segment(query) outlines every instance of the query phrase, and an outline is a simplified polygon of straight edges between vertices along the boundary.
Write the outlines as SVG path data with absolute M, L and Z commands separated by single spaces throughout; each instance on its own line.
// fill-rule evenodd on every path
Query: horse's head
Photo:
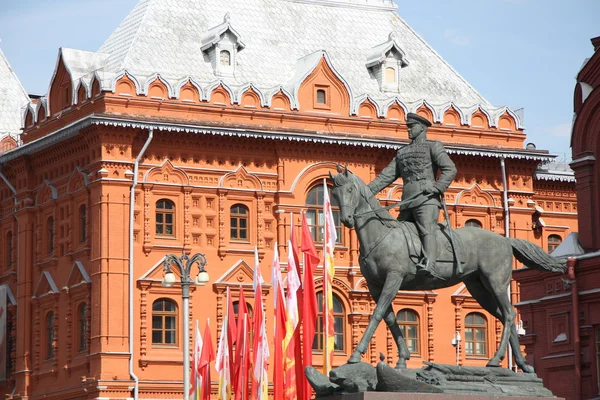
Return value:
M 333 182 L 333 186 L 332 195 L 338 203 L 340 210 L 340 218 L 342 223 L 349 228 L 353 228 L 355 223 L 354 218 L 355 211 L 359 203 L 360 197 L 359 188 L 357 184 L 357 180 L 353 174 L 347 170 L 347 166 L 342 169 L 338 164 L 337 168 L 338 174 L 334 176 L 330 173 L 330 177 Z

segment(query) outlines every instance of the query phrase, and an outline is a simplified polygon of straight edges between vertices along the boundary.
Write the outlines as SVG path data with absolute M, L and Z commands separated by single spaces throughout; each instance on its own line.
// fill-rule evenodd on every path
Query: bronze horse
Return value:
M 360 245 L 360 270 L 366 281 L 371 295 L 376 303 L 376 308 L 358 345 L 347 363 L 357 363 L 365 352 L 379 323 L 384 319 L 397 345 L 399 358 L 396 368 L 406 368 L 406 361 L 410 356 L 391 304 L 398 290 L 423 290 L 447 287 L 463 282 L 471 294 L 483 308 L 502 322 L 503 326 L 500 346 L 488 363 L 487 367 L 499 367 L 510 343 L 517 365 L 525 372 L 534 372 L 533 367 L 527 364 L 520 348 L 515 323 L 515 313 L 507 293 L 512 274 L 513 256 L 528 267 L 542 271 L 565 272 L 565 262 L 550 256 L 538 246 L 524 240 L 509 238 L 478 228 L 465 227 L 455 231 L 454 237 L 465 245 L 460 257 L 464 264 L 460 274 L 451 256 L 446 262 L 438 260 L 436 268 L 441 277 L 417 275 L 415 260 L 410 253 L 419 242 L 418 237 L 394 218 L 381 205 L 362 180 L 346 170 L 334 176 L 329 174 L 334 183 L 332 194 L 339 204 L 342 224 L 355 229 Z

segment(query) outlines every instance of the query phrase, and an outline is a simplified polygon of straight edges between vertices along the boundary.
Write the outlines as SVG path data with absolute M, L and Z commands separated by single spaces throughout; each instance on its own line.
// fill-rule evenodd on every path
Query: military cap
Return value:
M 413 113 L 408 113 L 406 117 L 406 124 L 409 125 L 413 124 L 420 123 L 428 127 L 429 127 L 433 124 L 430 121 L 423 117 L 417 114 Z

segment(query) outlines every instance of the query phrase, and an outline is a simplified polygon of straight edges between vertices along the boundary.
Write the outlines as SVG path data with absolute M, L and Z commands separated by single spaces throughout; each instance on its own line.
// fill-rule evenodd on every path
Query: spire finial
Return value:
M 230 20 L 230 15 L 228 12 L 224 15 L 224 19 L 223 21 L 228 23 Z

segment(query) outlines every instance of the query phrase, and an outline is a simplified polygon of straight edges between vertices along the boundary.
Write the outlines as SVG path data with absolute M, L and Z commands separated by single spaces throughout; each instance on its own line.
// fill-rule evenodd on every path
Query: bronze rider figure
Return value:
M 417 264 L 417 273 L 427 273 L 436 276 L 434 271 L 437 254 L 437 241 L 435 233 L 437 226 L 441 204 L 441 197 L 453 180 L 457 172 L 455 165 L 446 152 L 444 147 L 440 141 L 427 140 L 426 133 L 432 122 L 421 116 L 413 113 L 407 113 L 408 134 L 411 142 L 399 150 L 388 166 L 368 185 L 372 192 L 376 194 L 400 177 L 403 181 L 402 200 L 417 197 L 402 207 L 397 220 L 415 222 L 422 244 L 424 258 Z M 439 170 L 439 177 L 435 180 Z

